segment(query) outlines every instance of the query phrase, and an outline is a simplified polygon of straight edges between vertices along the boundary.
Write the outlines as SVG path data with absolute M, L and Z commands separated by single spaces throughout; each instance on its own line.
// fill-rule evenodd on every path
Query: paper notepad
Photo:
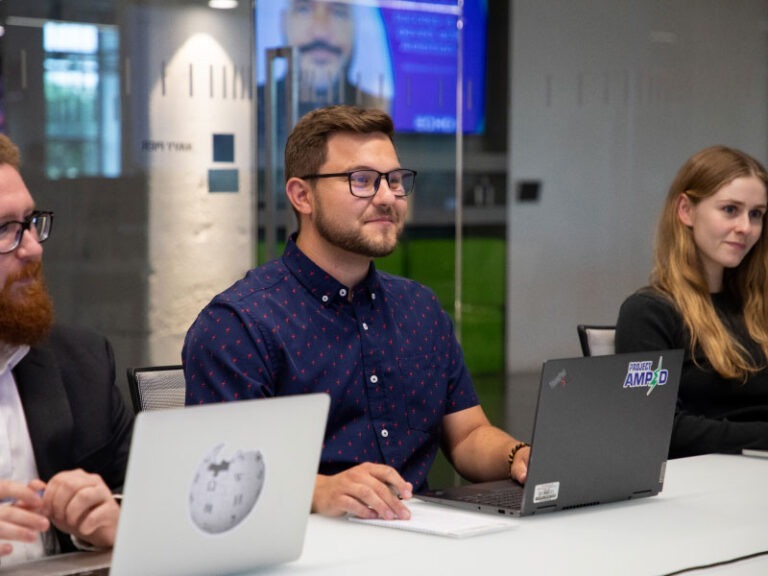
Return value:
M 411 513 L 411 520 L 398 520 L 364 519 L 353 517 L 348 517 L 351 521 L 385 527 L 426 533 L 457 538 L 467 537 L 514 528 L 518 525 L 518 521 L 510 518 L 498 518 L 488 514 L 471 512 L 425 502 L 415 498 L 408 501 L 407 505 Z
M 746 449 L 742 449 L 742 455 L 746 456 L 755 457 L 768 458 L 768 451 L 759 449 L 748 449 L 744 448 Z

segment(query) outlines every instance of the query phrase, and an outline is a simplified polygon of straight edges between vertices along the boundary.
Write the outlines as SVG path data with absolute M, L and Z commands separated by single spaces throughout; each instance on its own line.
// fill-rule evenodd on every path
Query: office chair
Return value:
M 164 366 L 128 368 L 127 373 L 130 394 L 135 412 L 146 410 L 155 410 L 185 406 L 185 380 L 181 364 Z
M 593 356 L 610 355 L 615 353 L 615 326 L 601 325 L 590 325 L 578 324 L 577 329 L 582 351 L 584 356 Z

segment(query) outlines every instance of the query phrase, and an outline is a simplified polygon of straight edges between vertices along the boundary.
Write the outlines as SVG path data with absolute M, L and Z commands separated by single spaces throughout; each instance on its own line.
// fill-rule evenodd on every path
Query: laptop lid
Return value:
M 487 503 L 483 493 L 501 491 L 522 490 L 512 481 L 502 481 L 429 491 L 418 496 L 428 500 L 498 514 L 526 515 L 655 495 L 662 490 L 683 358 L 683 350 L 661 351 L 550 360 L 543 363 L 528 472 L 520 507 L 504 508 L 498 503 Z
M 297 559 L 301 553 L 329 407 L 329 397 L 323 393 L 250 400 L 138 413 L 135 424 L 116 542 L 112 557 L 110 576 L 133 574 L 173 575 L 228 574 Z

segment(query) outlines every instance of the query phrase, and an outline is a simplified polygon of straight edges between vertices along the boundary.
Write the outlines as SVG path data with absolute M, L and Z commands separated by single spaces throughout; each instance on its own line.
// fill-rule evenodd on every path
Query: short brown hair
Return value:
M 285 179 L 316 173 L 326 160 L 328 139 L 333 133 L 348 132 L 361 134 L 384 133 L 392 140 L 395 127 L 390 116 L 381 110 L 345 105 L 336 105 L 313 110 L 301 118 L 288 137 L 285 150 Z
M 4 134 L 0 134 L 0 164 L 7 164 L 18 170 L 20 169 L 21 161 L 20 153 L 18 147 L 11 141 L 9 137 Z

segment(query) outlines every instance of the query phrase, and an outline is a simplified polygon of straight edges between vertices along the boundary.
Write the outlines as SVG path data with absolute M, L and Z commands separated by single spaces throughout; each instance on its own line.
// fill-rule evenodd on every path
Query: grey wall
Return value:
M 579 354 L 575 327 L 578 322 L 613 322 L 622 299 L 647 280 L 656 215 L 668 184 L 681 163 L 696 150 L 717 142 L 738 146 L 764 160 L 768 159 L 766 104 L 768 100 L 768 3 L 764 0 L 490 0 L 510 3 L 510 75 L 507 235 L 507 367 L 510 372 L 537 371 L 545 358 Z M 126 176 L 118 180 L 83 179 L 59 182 L 45 179 L 37 162 L 44 132 L 39 30 L 8 26 L 4 52 L 7 127 L 25 155 L 25 177 L 40 206 L 57 211 L 55 235 L 46 246 L 46 270 L 61 320 L 90 326 L 107 334 L 117 347 L 119 380 L 124 381 L 124 366 L 175 361 L 179 343 L 167 347 L 174 353 L 150 358 L 148 306 L 186 326 L 194 314 L 154 303 L 151 288 L 164 261 L 150 259 L 152 240 L 146 225 L 153 202 L 144 162 L 126 162 Z M 198 260 L 185 266 L 200 278 L 181 292 L 214 295 L 244 270 L 226 277 Z M 135 76 L 132 96 L 149 114 L 148 95 L 138 90 L 142 80 L 152 79 L 159 61 L 171 62 L 173 51 L 152 52 L 154 61 L 133 61 L 147 74 Z M 543 183 L 539 203 L 515 203 L 515 183 L 528 178 Z M 432 146 L 428 158 L 406 156 L 427 168 L 442 169 L 443 163 L 452 164 L 452 151 Z M 129 129 L 151 125 L 134 113 L 124 127 L 127 148 L 147 137 Z M 22 90 L 19 75 L 19 51 L 26 49 L 29 68 L 28 86 Z M 503 168 L 503 151 L 482 156 L 493 161 L 493 169 Z M 249 30 L 249 7 L 243 3 L 242 31 Z M 200 257 L 222 253 L 211 243 Z M 178 340 L 182 332 L 175 324 L 169 336 Z M 124 4 L 161 5 L 157 0 Z M 27 8 L 34 3 L 18 0 L 14 5 Z M 472 158 L 467 170 L 483 166 Z M 488 120 L 494 126 L 502 124 L 497 116 Z M 203 305 L 203 297 L 190 310 Z
M 546 358 L 579 355 L 576 323 L 614 323 L 622 299 L 647 282 L 656 218 L 668 185 L 685 159 L 704 146 L 721 143 L 741 148 L 765 162 L 768 90 L 768 3 L 763 0 L 588 0 L 515 0 L 511 16 L 511 77 L 507 281 L 507 368 L 509 372 L 537 371 Z M 517 181 L 536 178 L 542 182 L 540 201 L 533 203 L 514 202 Z
M 55 211 L 54 231 L 44 250 L 44 267 L 58 322 L 89 327 L 106 335 L 115 349 L 117 382 L 127 396 L 126 367 L 154 364 L 178 364 L 185 331 L 208 300 L 243 275 L 253 262 L 252 151 L 252 94 L 248 87 L 251 58 L 251 7 L 245 3 L 236 11 L 213 11 L 191 3 L 124 1 L 117 23 L 121 37 L 121 101 L 114 104 L 122 112 L 123 170 L 118 178 L 48 178 L 44 171 L 45 125 L 43 25 L 30 1 L 7 8 L 16 19 L 7 27 L 2 53 L 7 131 L 22 151 L 22 173 L 38 207 Z M 238 168 L 238 191 L 210 194 L 206 175 L 211 168 Z M 215 162 L 212 153 L 212 134 L 236 134 L 234 162 Z M 180 143 L 184 146 L 148 152 L 144 142 Z

